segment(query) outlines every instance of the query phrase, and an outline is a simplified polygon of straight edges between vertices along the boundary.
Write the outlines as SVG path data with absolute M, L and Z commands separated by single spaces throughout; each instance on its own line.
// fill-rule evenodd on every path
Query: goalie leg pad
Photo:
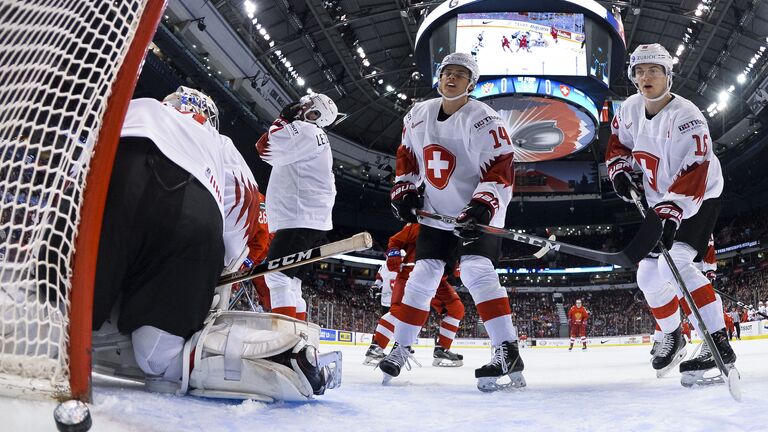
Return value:
M 207 397 L 220 398 L 251 399 L 266 401 L 284 400 L 289 401 L 304 401 L 312 398 L 313 394 L 322 394 L 326 388 L 333 388 L 340 383 L 340 360 L 336 368 L 332 368 L 316 354 L 316 345 L 319 341 L 319 326 L 280 315 L 237 311 L 219 311 L 212 315 L 194 343 L 189 343 L 185 350 L 188 354 L 194 345 L 194 353 L 188 382 L 182 384 L 183 389 L 190 388 L 190 394 Z M 335 378 L 332 373 L 337 371 L 339 376 Z

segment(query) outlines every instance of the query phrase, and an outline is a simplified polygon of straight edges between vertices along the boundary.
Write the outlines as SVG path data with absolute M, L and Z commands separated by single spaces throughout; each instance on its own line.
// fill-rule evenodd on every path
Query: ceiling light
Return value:
M 262 27 L 262 28 L 259 29 L 259 33 L 262 35 L 266 34 L 266 29 Z
M 367 67 L 371 66 L 370 65 L 370 63 L 368 59 L 364 59 L 362 62 L 363 65 Z
M 735 90 L 735 86 L 733 85 L 732 85 L 726 90 L 730 93 L 731 93 Z
M 269 44 L 269 46 L 270 48 L 274 47 L 275 43 L 274 41 L 270 41 Z
M 360 46 L 358 46 L 357 51 L 359 54 L 363 54 L 364 53 L 364 49 Z
M 244 6 L 247 13 L 254 13 L 256 10 L 256 5 L 252 2 L 250 0 L 246 0 L 244 3 Z
M 253 25 L 256 25 L 258 23 L 258 19 L 254 17 L 251 22 L 252 22 Z
M 248 18 L 252 19 L 254 18 L 254 14 L 253 13 L 249 13 L 247 14 Z
M 387 85 L 385 88 L 387 92 L 391 92 L 395 89 L 390 85 Z
M 263 37 L 265 40 L 269 41 L 271 38 L 269 34 L 264 34 Z
M 729 96 L 729 94 L 725 91 L 721 91 L 718 98 L 721 103 L 727 101 Z
M 303 78 L 299 77 L 297 79 L 297 83 L 298 85 L 303 87 L 305 84 L 305 82 Z
M 697 17 L 702 15 L 702 11 L 698 9 L 697 9 L 694 14 L 696 15 L 694 16 L 698 16 Z
M 737 81 L 739 84 L 743 84 L 744 83 L 746 79 L 746 75 L 743 73 L 742 73 L 737 76 Z
M 290 69 L 292 65 L 291 65 L 290 61 L 286 61 L 285 64 L 285 66 L 289 68 Z
M 359 56 L 364 59 L 366 56 L 367 55 L 363 52 L 359 52 Z
M 678 57 L 674 57 L 673 60 L 673 64 L 677 64 L 679 63 L 679 59 Z
M 383 84 L 384 80 L 383 82 L 383 79 L 379 79 L 377 82 L 379 83 L 377 84 Z

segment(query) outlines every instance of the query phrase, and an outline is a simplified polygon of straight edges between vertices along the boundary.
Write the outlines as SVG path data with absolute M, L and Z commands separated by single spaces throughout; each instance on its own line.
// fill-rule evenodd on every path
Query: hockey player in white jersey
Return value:
M 376 275 L 376 279 L 373 286 L 381 290 L 380 299 L 380 303 L 382 307 L 382 314 L 387 313 L 390 309 L 392 297 L 392 285 L 397 277 L 397 273 L 389 270 L 386 263 L 381 265 Z
M 339 112 L 333 100 L 322 94 L 313 94 L 285 107 L 266 133 L 261 136 L 256 146 L 261 158 L 272 166 L 266 197 L 268 225 L 275 235 L 270 245 L 267 259 L 274 259 L 314 247 L 332 227 L 331 213 L 335 200 L 336 191 L 332 169 L 332 154 L 328 137 L 322 128 L 333 124 Z M 306 319 L 306 304 L 301 295 L 301 281 L 297 276 L 302 267 L 293 268 L 266 275 L 265 280 L 270 292 L 272 311 L 289 317 Z
M 403 366 L 409 366 L 411 355 L 409 347 L 428 317 L 430 305 L 447 263 L 451 267 L 459 259 L 462 280 L 470 291 L 494 347 L 494 353 L 491 362 L 474 371 L 480 391 L 494 391 L 504 387 L 518 387 L 526 385 L 522 376 L 523 362 L 519 355 L 516 329 L 512 322 L 510 305 L 505 289 L 501 287 L 494 266 L 500 252 L 500 240 L 462 226 L 469 221 L 500 227 L 504 227 L 507 207 L 512 195 L 513 173 L 513 149 L 503 121 L 492 108 L 468 97 L 479 79 L 478 65 L 470 54 L 454 53 L 446 56 L 438 68 L 438 90 L 442 97 L 415 104 L 404 120 L 403 141 L 397 152 L 396 181 L 391 193 L 391 203 L 396 217 L 406 222 L 418 222 L 413 212 L 421 207 L 428 211 L 457 217 L 457 226 L 424 218 L 416 244 L 415 266 L 406 285 L 403 301 L 391 308 L 395 321 L 394 339 L 398 344 L 379 365 L 384 374 L 384 383 L 399 375 Z M 509 375 L 510 382 L 501 384 L 498 379 Z
M 635 166 L 643 172 L 643 188 L 648 205 L 658 214 L 663 223 L 663 233 L 660 241 L 668 250 L 695 302 L 726 364 L 734 364 L 736 357 L 728 342 L 723 318 L 721 301 L 717 299 L 711 283 L 694 265 L 694 260 L 704 255 L 720 209 L 720 197 L 723 187 L 723 178 L 719 161 L 715 155 L 707 124 L 699 109 L 690 101 L 671 93 L 673 61 L 668 52 L 660 44 L 640 45 L 631 55 L 627 73 L 639 91 L 624 102 L 612 121 L 612 132 L 606 154 L 606 165 L 616 193 L 624 200 L 631 202 L 630 188 L 637 187 L 630 174 Z M 651 364 L 660 374 L 673 366 L 685 356 L 684 341 L 681 332 L 679 311 L 681 307 L 699 332 L 700 327 L 682 296 L 682 292 L 665 260 L 652 253 L 638 264 L 637 282 L 664 334 L 664 340 Z M 710 349 L 703 349 L 698 357 L 681 363 L 682 385 L 689 386 L 706 381 L 703 372 L 716 367 Z
M 144 381 L 149 391 L 191 393 L 214 397 L 303 400 L 338 384 L 338 379 L 325 380 L 332 375 L 315 362 L 318 341 L 300 335 L 317 333 L 314 328 L 296 328 L 300 323 L 286 322 L 280 326 L 272 325 L 273 319 L 251 314 L 236 321 L 222 312 L 209 317 L 218 277 L 227 262 L 237 263 L 248 252 L 247 241 L 257 226 L 258 190 L 251 171 L 229 138 L 218 133 L 218 111 L 212 100 L 198 91 L 182 86 L 162 102 L 150 98 L 131 101 L 122 130 L 104 214 L 94 294 L 94 370 Z M 264 330 L 246 336 L 243 329 Z M 293 387 L 283 385 L 285 380 L 294 383 Z

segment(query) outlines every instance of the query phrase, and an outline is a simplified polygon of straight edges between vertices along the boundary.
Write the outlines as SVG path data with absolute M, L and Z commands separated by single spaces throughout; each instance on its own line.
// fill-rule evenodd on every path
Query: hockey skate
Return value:
M 438 345 L 434 348 L 433 357 L 433 361 L 431 365 L 441 367 L 459 367 L 463 366 L 463 355 L 455 353 Z
M 685 347 L 686 343 L 679 326 L 674 332 L 665 335 L 657 350 L 656 355 L 651 359 L 652 366 L 656 371 L 657 378 L 662 378 L 673 368 L 679 364 L 686 355 L 687 351 Z
M 377 345 L 376 343 L 372 343 L 366 352 L 364 362 L 363 360 L 363 365 L 375 366 L 383 359 L 387 356 L 384 353 L 382 348 Z
M 99 330 L 93 332 L 92 337 L 92 357 L 93 371 L 103 374 L 126 379 L 141 381 L 145 381 L 145 373 L 141 369 L 135 359 L 131 335 L 120 333 L 113 321 L 107 320 Z
M 501 390 L 508 390 L 525 387 L 526 382 L 522 374 L 524 367 L 523 359 L 519 355 L 519 351 L 517 342 L 505 341 L 501 345 L 494 347 L 494 354 L 491 362 L 475 370 L 475 376 L 478 380 L 477 386 L 480 391 L 485 392 L 493 392 Z M 505 375 L 509 377 L 510 382 L 502 383 L 497 381 Z
M 410 346 L 404 346 L 395 344 L 391 352 L 383 359 L 379 362 L 377 366 L 384 373 L 382 385 L 386 385 L 395 377 L 399 376 L 402 368 L 404 365 L 410 371 L 412 367 L 410 363 L 411 359 L 417 365 L 421 366 L 419 362 L 414 359 Z
M 723 383 L 727 380 L 718 369 L 710 348 L 705 342 L 702 342 L 700 352 L 698 356 L 692 359 L 680 363 L 681 383 L 684 387 L 704 386 Z M 728 380 L 736 382 L 740 379 L 739 373 L 734 364 L 736 360 L 736 356 L 729 343 L 727 335 L 723 329 L 712 334 L 712 337 L 725 365 L 729 369 Z M 709 371 L 717 372 L 715 375 L 705 376 Z

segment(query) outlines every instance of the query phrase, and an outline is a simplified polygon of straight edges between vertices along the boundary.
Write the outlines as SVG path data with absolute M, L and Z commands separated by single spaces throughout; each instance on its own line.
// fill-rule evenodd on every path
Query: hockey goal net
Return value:
M 164 9 L 165 0 L 5 0 L 0 3 L 0 199 L 0 394 L 38 398 L 90 398 L 90 347 L 93 283 L 102 211 L 119 132 L 145 54 Z

